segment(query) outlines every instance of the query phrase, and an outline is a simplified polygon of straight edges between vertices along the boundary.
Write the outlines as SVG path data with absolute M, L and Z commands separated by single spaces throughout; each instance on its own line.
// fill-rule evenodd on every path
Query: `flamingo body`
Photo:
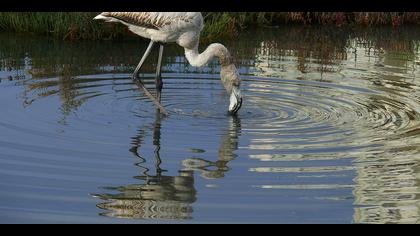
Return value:
M 128 26 L 129 30 L 142 37 L 150 39 L 156 42 L 167 43 L 175 42 L 184 48 L 189 45 L 193 47 L 197 40 L 199 40 L 199 34 L 203 28 L 203 18 L 200 12 L 103 12 L 94 19 L 102 19 L 109 22 L 118 22 Z
M 157 71 L 156 86 L 158 90 L 158 101 L 153 101 L 161 110 L 165 110 L 160 104 L 160 92 L 163 83 L 160 77 L 161 63 L 164 43 L 175 43 L 184 48 L 186 57 L 189 63 L 193 66 L 203 66 L 210 62 L 214 57 L 218 58 L 222 66 L 221 71 L 221 80 L 226 90 L 230 95 L 230 101 L 229 112 L 235 115 L 242 105 L 242 96 L 239 89 L 240 83 L 239 74 L 234 64 L 230 54 L 226 47 L 218 43 L 213 43 L 202 53 L 198 52 L 199 37 L 204 25 L 201 12 L 104 12 L 94 18 L 98 20 L 103 20 L 107 22 L 117 22 L 125 25 L 134 33 L 142 37 L 150 39 L 151 42 L 133 76 L 148 96 L 151 95 L 144 86 L 139 77 L 138 73 L 144 61 L 150 53 L 154 43 L 161 44 Z

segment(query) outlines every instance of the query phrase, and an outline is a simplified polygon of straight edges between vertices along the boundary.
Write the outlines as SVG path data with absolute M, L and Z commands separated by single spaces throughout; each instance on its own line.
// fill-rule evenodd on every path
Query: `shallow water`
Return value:
M 420 28 L 376 28 L 372 30 L 324 28 L 283 27 L 246 32 L 234 40 L 224 41 L 235 57 L 243 79 L 244 105 L 236 118 L 227 115 L 228 98 L 219 80 L 217 61 L 202 69 L 188 66 L 180 48 L 171 45 L 165 48 L 162 103 L 170 113 L 170 117 L 161 117 L 151 102 L 130 80 L 130 76 L 147 45 L 146 41 L 82 42 L 64 42 L 42 37 L 12 34 L 0 34 L 0 210 L 0 223 L 157 223 L 227 223 L 231 222 L 294 223 L 418 223 L 420 218 L 419 181 L 420 124 L 419 57 Z M 153 92 L 153 73 L 157 58 L 156 51 L 145 64 L 143 77 Z

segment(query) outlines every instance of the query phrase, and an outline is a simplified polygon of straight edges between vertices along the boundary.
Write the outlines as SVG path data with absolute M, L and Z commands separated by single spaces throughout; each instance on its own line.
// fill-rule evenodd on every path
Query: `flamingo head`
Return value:
M 221 71 L 221 79 L 224 86 L 226 90 L 230 96 L 230 104 L 228 110 L 228 111 L 231 115 L 235 115 L 240 109 L 242 105 L 243 99 L 240 88 L 241 81 L 239 75 L 239 74 L 234 64 L 231 64 L 226 66 L 222 66 Z

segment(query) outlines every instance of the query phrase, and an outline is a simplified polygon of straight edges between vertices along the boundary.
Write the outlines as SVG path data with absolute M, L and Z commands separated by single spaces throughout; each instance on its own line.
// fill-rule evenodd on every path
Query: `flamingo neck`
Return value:
M 221 76 L 221 80 L 228 94 L 232 94 L 233 89 L 235 88 L 239 89 L 240 83 L 240 79 L 238 71 L 228 50 L 223 45 L 218 43 L 215 43 L 208 46 L 206 50 L 200 54 L 197 46 L 193 49 L 185 48 L 185 54 L 187 59 L 192 66 L 200 67 L 205 65 L 209 63 L 214 57 L 218 58 L 221 65 L 220 76 Z
M 218 59 L 223 68 L 223 66 L 227 66 L 233 64 L 233 61 L 229 52 L 225 46 L 219 43 L 213 43 L 208 46 L 204 52 L 200 53 L 198 51 L 198 46 L 197 46 L 192 49 L 185 48 L 185 55 L 188 61 L 192 66 L 201 67 L 206 65 L 215 57 L 219 58 Z

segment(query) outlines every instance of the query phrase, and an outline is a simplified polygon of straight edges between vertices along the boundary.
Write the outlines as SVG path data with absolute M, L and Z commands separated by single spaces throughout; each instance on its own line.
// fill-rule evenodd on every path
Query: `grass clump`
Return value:
M 205 26 L 202 33 L 203 40 L 213 40 L 225 37 L 234 37 L 243 30 L 248 27 L 277 26 L 288 24 L 319 25 L 335 25 L 339 27 L 343 26 L 356 25 L 372 26 L 377 25 L 391 25 L 395 27 L 408 24 L 420 24 L 420 13 L 416 12 L 204 12 Z M 92 20 L 100 12 L 0 12 L 0 30 L 5 31 L 26 32 L 31 33 L 48 35 L 67 40 L 97 40 L 122 38 L 123 36 L 132 35 L 122 24 L 103 24 L 103 22 Z
M 98 13 L 90 12 L 0 12 L 0 30 L 5 31 L 22 32 L 38 34 L 48 35 L 67 40 L 83 40 L 112 39 L 120 37 L 127 33 L 124 27 L 114 24 L 105 25 L 93 20 L 93 17 Z

